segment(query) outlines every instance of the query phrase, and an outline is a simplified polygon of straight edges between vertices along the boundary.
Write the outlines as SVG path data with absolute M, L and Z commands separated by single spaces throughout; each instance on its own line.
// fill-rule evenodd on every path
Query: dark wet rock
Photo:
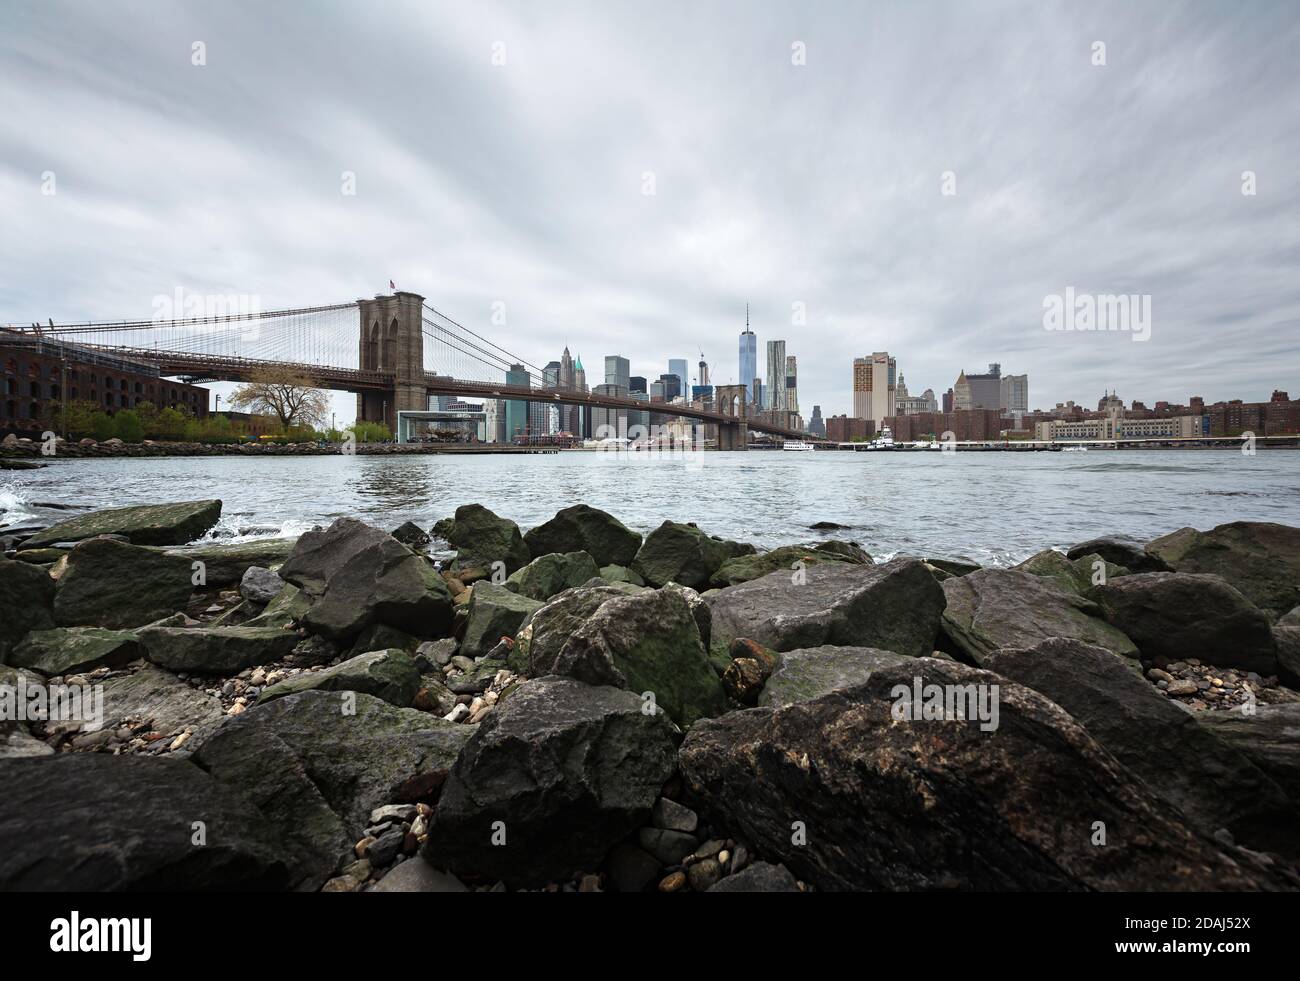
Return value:
M 727 651 L 730 661 L 723 666 L 721 677 L 724 689 L 730 697 L 740 704 L 751 707 L 757 705 L 764 688 L 779 663 L 780 655 L 763 646 L 745 638 L 734 638 Z M 715 648 L 711 656 L 711 664 L 717 669 L 720 652 Z
M 1242 521 L 1225 524 L 1206 532 L 1185 528 L 1148 543 L 1145 550 L 1158 556 L 1178 573 L 1201 573 L 1219 575 L 1274 620 L 1294 608 L 1300 600 L 1300 528 L 1275 523 Z
M 292 651 L 300 638 L 293 632 L 272 627 L 237 626 L 233 627 L 145 627 L 138 632 L 138 639 L 145 656 L 151 662 L 177 672 L 208 674 L 233 674 L 245 668 L 280 660 Z
M 871 560 L 869 555 L 844 543 L 823 543 L 815 544 L 782 546 L 768 551 L 728 559 L 710 578 L 709 585 L 720 588 L 745 582 L 779 571 L 790 573 L 799 568 L 832 561 L 868 564 Z M 844 548 L 826 547 L 821 545 L 830 546 L 840 545 Z
M 529 616 L 542 607 L 542 602 L 488 581 L 480 581 L 473 586 L 465 632 L 460 645 L 460 653 L 471 658 L 484 655 L 504 637 L 513 637 Z
M 1076 545 L 1066 552 L 1066 559 L 1075 560 L 1088 556 L 1097 555 L 1105 561 L 1135 573 L 1172 571 L 1169 565 L 1159 555 L 1147 550 L 1146 546 L 1136 540 L 1117 536 L 1107 536 L 1092 539 Z
M 639 829 L 637 839 L 641 847 L 659 861 L 662 866 L 669 867 L 679 864 L 694 851 L 700 840 L 693 835 L 678 831 L 647 827 Z
M 282 852 L 292 868 L 292 880 L 299 888 L 316 889 L 334 872 L 339 856 L 352 848 L 358 829 L 366 828 L 374 808 L 400 800 L 407 788 L 439 785 L 438 774 L 448 769 L 476 727 L 443 722 L 426 713 L 395 707 L 364 693 L 308 691 L 267 702 L 227 721 L 199 745 L 192 760 L 223 784 L 244 792 L 261 810 L 278 833 Z
M 215 526 L 220 517 L 222 504 L 218 499 L 169 504 L 143 505 L 96 511 L 75 517 L 39 532 L 22 542 L 22 549 L 45 547 L 63 542 L 77 542 L 107 534 L 126 536 L 133 545 L 181 545 L 198 538 Z
M 679 754 L 682 775 L 707 810 L 762 853 L 820 889 L 1230 890 L 1279 888 L 1280 877 L 1242 866 L 1216 843 L 1193 830 L 1178 813 L 1127 771 L 1064 711 L 1038 693 L 999 676 L 951 662 L 922 658 L 878 671 L 867 684 L 781 709 L 752 709 L 701 722 L 689 732 Z M 906 704 L 919 673 L 922 686 L 998 686 L 998 728 L 987 732 L 981 719 L 900 721 L 898 705 Z M 1106 846 L 1093 844 L 1097 821 L 1105 827 Z
M 398 707 L 410 707 L 420 686 L 420 676 L 414 662 L 404 651 L 393 649 L 367 652 L 319 671 L 302 672 L 263 689 L 258 698 L 259 704 L 303 691 L 317 690 L 335 692 L 349 691 L 369 694 Z
M 264 607 L 277 597 L 286 584 L 277 573 L 263 567 L 251 566 L 245 571 L 239 585 L 240 595 L 249 602 Z
M 430 543 L 430 536 L 414 522 L 407 521 L 391 532 L 393 538 L 413 549 L 421 549 Z
M 645 582 L 643 578 L 626 566 L 611 564 L 600 567 L 599 577 L 607 582 L 614 583 L 622 582 L 638 586 L 644 586 Z
M 66 567 L 57 581 L 54 605 L 55 620 L 61 626 L 94 626 L 116 629 L 138 627 L 185 609 L 193 592 L 192 569 L 188 562 L 152 550 L 107 539 L 92 539 L 79 544 L 68 553 Z
M 875 670 L 907 662 L 909 657 L 889 651 L 870 648 L 826 645 L 796 650 L 779 654 L 776 668 L 766 683 L 758 700 L 759 705 L 779 708 L 797 702 L 805 701 L 866 682 Z
M 642 849 L 630 843 L 620 843 L 613 848 L 606 860 L 605 869 L 608 878 L 615 891 L 629 893 L 644 892 L 650 890 L 659 879 L 661 866 L 659 860 Z
M 1126 633 L 1137 645 L 1146 661 L 1162 656 L 1174 661 L 1192 658 L 1216 665 L 1273 674 L 1277 667 L 1276 648 L 1268 619 L 1251 601 L 1219 576 L 1175 573 L 1147 573 L 1123 577 L 1107 584 L 1098 594 L 1107 621 Z
M 178 679 L 175 675 L 148 664 L 139 671 L 106 679 L 103 684 L 105 728 L 109 728 L 130 720 L 147 723 L 156 731 L 169 735 L 188 726 L 202 726 L 220 721 L 224 713 L 219 699 Z
M 452 525 L 447 529 L 446 540 L 457 549 L 455 567 L 462 570 L 479 569 L 490 575 L 496 562 L 501 562 L 507 575 L 528 564 L 531 557 L 516 522 L 500 517 L 483 505 L 471 504 L 457 508 Z
M 639 696 L 610 687 L 592 687 L 567 678 L 547 677 L 524 684 L 490 714 L 461 753 L 444 786 L 423 855 L 435 866 L 458 874 L 477 873 L 521 885 L 540 885 L 579 869 L 597 867 L 614 844 L 646 821 L 663 784 L 673 772 L 676 737 L 671 725 L 663 714 L 646 714 Z
M 1051 579 L 1064 589 L 1075 592 L 1089 599 L 1096 600 L 1096 590 L 1112 579 L 1128 574 L 1129 570 L 1109 562 L 1097 553 L 1086 553 L 1072 560 L 1054 549 L 1047 549 L 1016 565 L 1014 569 Z
M 1256 704 L 1253 711 L 1243 711 L 1239 708 L 1229 711 L 1199 712 L 1195 717 L 1198 723 L 1221 740 L 1241 752 L 1282 787 L 1294 804 L 1300 807 L 1300 703 L 1293 702 L 1284 704 Z
M 1300 626 L 1284 625 L 1280 623 L 1272 631 L 1276 648 L 1278 676 L 1282 683 L 1294 689 L 1300 689 Z
M 271 569 L 279 567 L 293 551 L 297 539 L 269 537 L 236 543 L 201 543 L 179 548 L 165 549 L 168 555 L 203 564 L 204 584 L 210 588 L 227 588 L 239 585 L 249 567 L 261 567 Z
M 291 552 L 278 571 L 282 578 L 314 596 L 322 594 L 329 580 L 364 551 L 383 542 L 390 537 L 379 529 L 352 518 L 339 518 L 326 529 L 306 532 L 297 539 Z
M 1030 649 L 997 651 L 984 662 L 988 669 L 1039 692 L 1061 706 L 1109 752 L 1157 794 L 1175 806 L 1207 834 L 1226 827 L 1240 842 L 1258 850 L 1272 850 L 1295 855 L 1300 848 L 1300 816 L 1279 786 L 1245 756 L 1198 723 L 1197 718 L 1170 701 L 1112 652 L 1071 640 L 1052 639 Z
M 666 521 L 646 537 L 636 555 L 631 567 L 649 586 L 658 587 L 672 581 L 698 590 L 707 589 L 711 576 L 729 559 L 756 552 L 753 546 L 710 536 L 694 525 Z
M 4 663 L 10 650 L 31 630 L 42 630 L 54 627 L 53 610 L 55 584 L 46 571 L 37 567 L 0 558 L 0 609 L 4 613 L 0 618 L 0 663 Z
M 414 655 L 421 643 L 421 639 L 400 629 L 384 624 L 372 624 L 361 632 L 353 642 L 349 656 L 355 656 L 373 651 L 395 649 Z
M 566 553 L 550 553 L 542 555 L 511 575 L 504 584 L 506 588 L 535 600 L 543 601 L 567 589 L 581 585 L 591 579 L 599 576 L 599 569 L 591 556 L 583 551 Z
M 570 636 L 605 603 L 629 593 L 613 585 L 579 587 L 560 593 L 534 612 L 531 620 L 514 653 L 514 658 L 518 659 L 518 668 L 534 676 L 546 673 L 540 666 L 553 663 Z
M 939 558 L 927 558 L 926 562 L 953 577 L 961 577 L 980 570 L 981 566 L 975 563 Z
M 0 862 L 0 891 L 252 890 L 285 888 L 289 880 L 281 844 L 270 825 L 256 809 L 188 761 L 87 753 L 64 753 L 51 758 L 0 759 Z M 203 845 L 195 844 L 195 822 L 202 822 Z
M 311 605 L 311 601 L 307 594 L 296 586 L 286 583 L 258 615 L 251 618 L 243 625 L 259 627 L 272 627 L 287 628 L 294 624 L 304 616 Z
M 710 892 L 799 892 L 797 880 L 784 865 L 757 862 L 734 874 L 723 878 L 709 889 Z
M 669 588 L 661 590 L 647 590 L 607 601 L 574 629 L 552 657 L 543 658 L 535 645 L 528 667 L 530 675 L 565 675 L 592 685 L 608 685 L 641 695 L 652 693 L 656 703 L 678 724 L 685 727 L 702 717 L 719 714 L 726 709 L 723 689 L 717 675 L 710 666 L 694 615 L 684 592 Z
M 844 563 L 826 563 L 809 567 L 793 582 L 791 573 L 779 572 L 703 596 L 712 611 L 712 646 L 716 649 L 744 636 L 776 651 L 786 651 L 829 644 L 880 648 L 907 655 L 929 654 L 933 649 L 944 604 L 943 591 L 918 559 L 900 558 L 885 564 L 868 566 Z
M 841 524 L 833 521 L 823 520 L 813 523 L 807 527 L 811 530 L 848 530 L 853 526 Z
M 427 641 L 420 644 L 416 651 L 414 658 L 417 668 L 423 672 L 427 672 L 442 668 L 458 653 L 458 642 L 453 638 L 444 638 L 434 641 Z
M 628 528 L 612 515 L 583 503 L 559 511 L 553 518 L 524 534 L 524 540 L 530 553 L 534 558 L 551 553 L 587 552 L 599 566 L 615 565 L 628 566 L 632 563 L 642 542 L 642 536 Z
M 33 631 L 9 655 L 9 663 L 53 676 L 93 669 L 100 666 L 120 666 L 138 657 L 139 651 L 136 633 L 129 631 L 118 631 L 95 627 L 73 627 Z
M 422 858 L 417 855 L 401 863 L 385 874 L 381 880 L 369 891 L 396 893 L 462 893 L 468 891 L 467 887 L 454 876 L 435 869 Z
M 1021 571 L 997 569 L 984 569 L 967 575 L 946 580 L 941 587 L 948 603 L 943 614 L 944 631 L 962 654 L 978 665 L 994 650 L 1006 647 L 1025 648 L 1052 637 L 1064 637 L 1103 647 L 1125 656 L 1136 657 L 1138 649 L 1125 634 L 1101 618 L 1101 609 L 1096 603 L 1057 585 L 1048 578 Z

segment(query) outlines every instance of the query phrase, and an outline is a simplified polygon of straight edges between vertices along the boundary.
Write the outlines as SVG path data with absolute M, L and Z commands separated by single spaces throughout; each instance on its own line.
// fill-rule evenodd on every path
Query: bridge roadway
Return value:
M 261 369 L 288 370 L 309 378 L 323 388 L 353 392 L 393 390 L 393 374 L 383 371 L 364 370 L 127 346 L 82 344 L 87 347 L 156 365 L 162 374 L 212 380 L 246 382 Z M 655 412 L 713 423 L 732 424 L 741 420 L 752 430 L 791 439 L 816 440 L 805 433 L 749 418 L 740 419 L 717 412 L 683 405 L 672 406 L 592 393 L 511 385 L 501 382 L 460 380 L 427 372 L 425 377 L 428 394 L 550 402 L 591 407 Z

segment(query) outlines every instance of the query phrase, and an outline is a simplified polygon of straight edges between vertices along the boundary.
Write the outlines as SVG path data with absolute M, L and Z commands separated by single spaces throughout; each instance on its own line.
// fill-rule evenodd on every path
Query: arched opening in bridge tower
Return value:
M 386 336 L 383 341 L 383 359 L 382 368 L 387 371 L 397 370 L 397 349 L 399 329 L 398 320 L 395 316 L 389 326 Z
M 362 362 L 360 366 L 361 370 L 378 370 L 380 324 L 376 319 L 366 331 L 364 339 Z

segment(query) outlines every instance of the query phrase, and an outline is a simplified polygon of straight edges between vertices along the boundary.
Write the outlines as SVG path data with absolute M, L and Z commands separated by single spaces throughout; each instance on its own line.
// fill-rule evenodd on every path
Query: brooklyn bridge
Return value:
M 308 378 L 318 388 L 356 393 L 358 420 L 382 422 L 398 433 L 399 413 L 426 411 L 432 395 L 541 402 L 684 417 L 715 429 L 717 449 L 745 450 L 750 430 L 790 439 L 807 439 L 806 434 L 765 413 L 759 416 L 747 404 L 744 385 L 713 385 L 711 398 L 661 404 L 559 386 L 538 366 L 436 310 L 418 293 L 400 291 L 368 299 L 295 309 L 242 311 L 213 316 L 39 325 L 0 329 L 0 337 L 18 335 L 25 340 L 75 343 L 79 347 L 154 364 L 162 375 L 194 381 L 248 381 L 271 368 Z

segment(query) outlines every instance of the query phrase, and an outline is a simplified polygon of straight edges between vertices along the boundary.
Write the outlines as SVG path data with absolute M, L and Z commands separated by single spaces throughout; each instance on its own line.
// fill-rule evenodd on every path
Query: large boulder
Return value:
M 1247 598 L 1219 576 L 1177 573 L 1146 573 L 1118 578 L 1097 591 L 1107 621 L 1128 635 L 1137 645 L 1146 661 L 1162 656 L 1172 660 L 1193 658 L 1218 666 L 1272 674 L 1277 668 L 1276 646 L 1267 616 Z
M 485 580 L 473 585 L 464 635 L 459 652 L 470 658 L 482 656 L 498 644 L 503 636 L 513 637 L 528 618 L 543 605 L 540 601 Z
M 92 539 L 79 544 L 68 553 L 66 567 L 58 579 L 54 604 L 55 621 L 61 626 L 96 626 L 114 630 L 143 626 L 185 609 L 193 592 L 192 567 L 187 560 L 110 539 Z
M 103 682 L 103 728 L 114 728 L 128 720 L 147 723 L 155 730 L 166 736 L 190 726 L 198 727 L 218 722 L 225 715 L 220 700 L 182 681 L 172 674 L 153 665 L 147 665 L 141 670 L 108 678 Z
M 103 665 L 120 666 L 138 657 L 137 635 L 130 631 L 118 631 L 95 627 L 72 627 L 33 631 L 10 654 L 9 663 L 53 676 L 89 670 Z
M 866 684 L 780 709 L 755 708 L 700 722 L 689 732 L 679 754 L 681 773 L 704 807 L 728 830 L 821 890 L 1229 890 L 1279 887 L 1272 874 L 1243 867 L 1119 765 L 1080 725 L 1046 697 L 997 675 L 948 661 L 922 658 L 876 671 Z
M 947 604 L 943 614 L 943 629 L 959 651 L 978 666 L 994 651 L 1004 647 L 1025 648 L 1052 637 L 1065 637 L 1100 646 L 1124 656 L 1137 657 L 1137 648 L 1127 636 L 1101 618 L 1101 607 L 1071 590 L 1063 589 L 1049 578 L 1022 571 L 999 569 L 983 569 L 964 576 L 948 579 L 941 585 Z
M 90 512 L 57 524 L 38 532 L 21 543 L 21 549 L 39 548 L 67 542 L 77 542 L 103 535 L 123 535 L 136 545 L 183 545 L 198 538 L 215 526 L 221 515 L 222 503 L 219 499 L 167 504 L 141 505 Z
M 1095 600 L 1095 590 L 1111 579 L 1128 574 L 1129 570 L 1105 560 L 1099 553 L 1086 553 L 1071 559 L 1064 554 L 1053 549 L 1046 549 L 1013 567 L 1015 570 L 1049 578 L 1064 589 Z
M 679 725 L 686 727 L 703 717 L 720 714 L 727 708 L 722 686 L 710 663 L 691 604 L 683 590 L 671 587 L 659 590 L 645 590 L 604 603 L 574 630 L 552 658 L 550 649 L 544 658 L 536 648 L 530 650 L 529 673 L 535 676 L 551 674 L 568 676 L 592 685 L 607 685 L 628 690 L 639 695 L 652 692 L 656 703 Z
M 673 582 L 699 590 L 708 588 L 710 577 L 729 559 L 756 552 L 753 546 L 710 536 L 694 525 L 666 521 L 647 536 L 637 552 L 631 567 L 649 585 L 657 587 Z
M 276 829 L 284 856 L 291 866 L 293 884 L 304 889 L 319 888 L 368 825 L 371 811 L 388 803 L 421 801 L 454 761 L 477 727 L 448 723 L 415 709 L 400 709 L 367 694 L 308 691 L 261 704 L 227 721 L 199 745 L 192 760 L 224 785 L 244 792 Z
M 0 665 L 0 759 L 54 755 L 55 749 L 32 735 L 18 708 L 26 699 L 30 705 L 31 692 L 45 687 L 45 678 L 41 675 L 22 669 Z
M 1256 704 L 1250 712 L 1240 710 L 1201 712 L 1195 716 L 1198 723 L 1221 740 L 1241 752 L 1282 787 L 1296 806 L 1300 806 L 1300 702 L 1281 704 Z
M 530 554 L 535 558 L 551 553 L 568 553 L 583 550 L 593 557 L 598 566 L 616 565 L 627 566 L 632 563 L 642 542 L 642 536 L 623 525 L 618 519 L 604 511 L 581 503 L 561 510 L 550 520 L 532 529 L 523 536 Z
M 0 663 L 5 663 L 9 652 L 29 631 L 49 629 L 55 626 L 52 611 L 56 585 L 45 570 L 28 564 L 0 558 L 0 612 Z
M 746 637 L 774 650 L 787 651 L 824 645 L 873 647 L 915 657 L 932 653 L 944 604 L 943 591 L 920 560 L 902 557 L 884 564 L 868 566 L 836 562 L 816 564 L 796 573 L 778 572 L 704 595 L 712 613 L 712 647 L 725 649 L 736 637 Z
M 177 672 L 224 675 L 232 675 L 248 667 L 279 661 L 291 652 L 300 639 L 294 632 L 274 627 L 235 626 L 231 627 L 146 627 L 139 631 L 138 638 L 145 657 L 151 662 Z
M 1162 559 L 1175 571 L 1182 573 L 1203 573 L 1219 575 L 1275 620 L 1300 603 L 1300 528 L 1276 523 L 1243 521 L 1224 524 L 1206 532 L 1184 528 L 1148 543 L 1146 550 Z
M 1300 689 L 1300 626 L 1278 624 L 1272 631 L 1276 647 L 1278 676 L 1282 683 L 1294 689 Z
M 506 588 L 535 600 L 543 601 L 567 589 L 581 585 L 592 579 L 600 576 L 600 569 L 590 554 L 583 550 L 565 553 L 551 552 L 533 559 L 530 563 L 509 576 L 505 583 Z
M 64 753 L 52 758 L 0 759 L 0 781 L 6 789 L 0 796 L 0 891 L 184 891 L 282 889 L 290 882 L 281 841 L 257 809 L 188 761 L 86 753 Z
M 1245 756 L 1198 724 L 1197 719 L 1136 674 L 1125 661 L 1109 651 L 1072 640 L 1051 639 L 1030 649 L 997 651 L 985 660 L 985 668 L 1041 693 L 1062 707 L 1123 765 L 1208 834 L 1226 827 L 1242 845 L 1294 855 L 1300 852 L 1300 816 L 1281 788 Z
M 421 638 L 437 637 L 445 634 L 452 621 L 452 602 L 446 583 L 428 561 L 386 534 L 350 555 L 344 566 L 329 572 L 323 591 L 300 620 L 308 630 L 339 643 L 346 643 L 375 623 L 395 627 Z M 282 578 L 294 581 L 281 571 Z
M 353 518 L 339 518 L 326 529 L 314 529 L 301 535 L 278 571 L 281 578 L 316 597 L 323 593 L 329 580 L 362 552 L 390 537 L 379 529 Z
M 458 507 L 451 525 L 446 531 L 446 540 L 457 549 L 455 567 L 462 570 L 479 569 L 490 573 L 497 562 L 503 563 L 507 575 L 527 565 L 530 560 L 530 552 L 516 523 L 501 517 L 482 505 L 471 504 Z
M 420 673 L 411 657 L 402 650 L 391 649 L 367 652 L 320 671 L 303 672 L 263 689 L 258 698 L 258 704 L 304 691 L 316 690 L 336 692 L 345 691 L 359 692 L 374 696 L 399 707 L 410 707 L 420 686 Z
M 568 678 L 547 677 L 524 684 L 494 710 L 463 750 L 444 786 L 423 854 L 433 866 L 461 874 L 481 874 L 523 886 L 535 886 L 572 875 L 575 870 L 596 868 L 613 845 L 646 822 L 664 783 L 673 772 L 676 735 L 663 713 L 648 714 L 637 694 L 608 687 L 592 687 Z
M 726 560 L 710 578 L 710 585 L 719 588 L 750 581 L 777 571 L 793 572 L 800 567 L 823 562 L 837 561 L 858 564 L 870 564 L 872 560 L 868 554 L 847 543 L 834 542 L 781 546 L 769 551 L 737 556 Z
M 202 543 L 180 548 L 167 549 L 166 554 L 191 562 L 202 562 L 203 585 L 212 588 L 227 588 L 239 584 L 247 570 L 253 567 L 274 568 L 284 563 L 296 546 L 296 539 L 266 537 L 235 543 Z
M 824 645 L 778 654 L 776 668 L 768 679 L 758 699 L 758 705 L 777 708 L 816 698 L 866 682 L 874 671 L 906 662 L 909 657 L 894 652 L 862 647 Z
M 1102 536 L 1078 544 L 1066 551 L 1066 557 L 1071 561 L 1090 556 L 1096 555 L 1108 563 L 1119 566 L 1136 573 L 1166 571 L 1172 571 L 1169 565 L 1157 554 L 1150 551 L 1139 541 L 1121 536 Z
M 515 650 L 519 661 L 518 668 L 536 676 L 537 672 L 532 665 L 553 664 L 570 636 L 606 602 L 630 594 L 619 586 L 609 585 L 577 587 L 560 593 L 534 612 L 525 633 Z

